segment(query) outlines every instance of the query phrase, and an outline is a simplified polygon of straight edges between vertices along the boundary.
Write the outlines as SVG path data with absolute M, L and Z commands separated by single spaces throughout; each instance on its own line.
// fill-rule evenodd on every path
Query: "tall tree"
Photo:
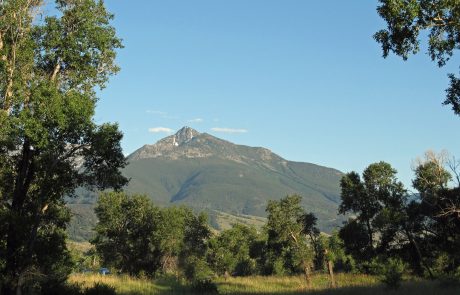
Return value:
M 121 272 L 136 275 L 142 271 L 148 274 L 152 274 L 158 269 L 160 262 L 158 248 L 154 241 L 154 232 L 158 231 L 160 220 L 160 212 L 159 208 L 155 207 L 147 197 L 142 195 L 135 195 L 131 196 L 124 193 L 111 192 L 102 194 L 99 199 L 95 211 L 99 220 L 95 229 L 96 233 L 96 237 L 92 242 L 96 247 L 96 249 L 102 259 L 103 264 L 114 268 Z
M 396 175 L 396 170 L 392 168 L 390 164 L 384 162 L 380 162 L 369 165 L 363 173 L 363 181 L 357 172 L 351 172 L 342 177 L 341 184 L 341 197 L 342 201 L 339 207 L 339 212 L 345 214 L 350 212 L 356 214 L 357 222 L 366 228 L 368 237 L 368 246 L 367 253 L 363 253 L 367 258 L 373 255 L 377 246 L 375 239 L 376 230 L 373 226 L 377 226 L 376 217 L 382 214 L 383 210 L 403 203 L 406 193 L 402 183 L 397 180 Z M 355 225 L 356 229 L 360 227 Z M 380 239 L 381 242 L 385 240 Z
M 97 125 L 92 119 L 97 101 L 96 87 L 104 88 L 109 76 L 119 71 L 114 62 L 117 48 L 123 47 L 110 23 L 112 15 L 107 12 L 101 0 L 56 0 L 57 15 L 44 15 L 41 0 L 5 0 L 0 2 L 0 218 L 2 222 L 0 229 L 0 278 L 3 282 L 2 294 L 21 294 L 26 287 L 39 278 L 42 285 L 63 282 L 68 271 L 57 271 L 69 255 L 65 245 L 65 227 L 71 216 L 64 205 L 63 196 L 72 195 L 76 187 L 87 187 L 91 189 L 120 188 L 127 182 L 118 169 L 126 165 L 120 146 L 121 134 L 116 124 Z
M 460 49 L 460 4 L 458 1 L 446 0 L 378 0 L 381 4 L 377 9 L 378 13 L 387 23 L 387 28 L 379 31 L 374 36 L 375 40 L 381 44 L 383 52 L 383 56 L 386 57 L 391 53 L 401 56 L 405 61 L 411 54 L 416 54 L 420 49 L 420 34 L 426 31 L 428 35 L 427 39 L 428 47 L 428 53 L 431 59 L 441 67 L 445 65 L 453 55 L 455 50 Z M 447 94 L 443 104 L 450 105 L 455 114 L 460 115 L 460 79 L 453 74 L 449 74 L 450 85 L 446 91 Z
M 241 276 L 250 275 L 255 272 L 256 264 L 255 257 L 251 257 L 253 248 L 256 247 L 258 239 L 258 234 L 255 228 L 239 224 L 234 224 L 231 229 L 224 230 L 218 235 L 213 237 L 209 242 L 210 250 L 208 256 L 208 260 L 217 274 L 233 274 Z
M 272 254 L 272 258 L 280 258 L 286 268 L 293 270 L 299 268 L 303 270 L 308 287 L 311 287 L 311 272 L 313 264 L 314 252 L 314 248 L 313 244 L 315 240 L 311 238 L 320 233 L 316 226 L 316 219 L 313 214 L 305 212 L 301 205 L 301 196 L 297 195 L 292 195 L 284 198 L 278 201 L 269 201 L 266 211 L 268 212 L 268 219 L 266 227 L 268 232 L 268 249 Z
M 452 178 L 446 167 L 445 156 L 439 155 L 429 151 L 425 156 L 425 160 L 419 162 L 419 164 L 415 169 L 415 178 L 413 182 L 414 187 L 419 191 L 421 201 L 418 205 L 419 219 L 419 225 L 423 231 L 424 245 L 432 249 L 430 256 L 434 258 L 440 254 L 447 254 L 449 257 L 449 261 L 444 270 L 451 271 L 460 265 L 460 255 L 457 253 L 460 246 L 460 189 L 459 185 L 449 186 L 449 182 Z

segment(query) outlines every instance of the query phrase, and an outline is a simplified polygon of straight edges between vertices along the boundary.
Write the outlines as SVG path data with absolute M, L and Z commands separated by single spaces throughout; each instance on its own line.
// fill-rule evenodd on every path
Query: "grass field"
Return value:
M 258 276 L 248 277 L 230 278 L 226 280 L 222 278 L 216 279 L 219 294 L 283 294 L 342 295 L 360 294 L 367 295 L 381 295 L 385 294 L 398 295 L 408 294 L 409 295 L 422 295 L 426 294 L 447 295 L 456 295 L 460 294 L 460 286 L 444 286 L 436 281 L 429 281 L 413 280 L 405 282 L 399 290 L 389 290 L 384 286 L 380 284 L 377 277 L 363 275 L 337 274 L 338 289 L 330 289 L 328 279 L 326 275 L 316 275 L 313 279 L 313 287 L 307 290 L 304 279 L 300 276 L 286 277 L 264 277 Z M 70 277 L 69 282 L 78 284 L 84 287 L 90 287 L 99 282 L 115 287 L 118 295 L 138 295 L 161 294 L 189 294 L 191 293 L 188 287 L 172 279 L 161 279 L 153 281 L 146 279 L 137 279 L 126 276 L 109 276 L 75 274 Z

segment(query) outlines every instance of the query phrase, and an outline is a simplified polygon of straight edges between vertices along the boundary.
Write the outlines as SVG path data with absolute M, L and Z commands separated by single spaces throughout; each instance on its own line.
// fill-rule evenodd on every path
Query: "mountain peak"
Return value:
M 173 140 L 173 144 L 176 146 L 178 146 L 184 143 L 189 141 L 200 134 L 200 133 L 192 128 L 188 127 L 189 126 L 184 126 L 184 127 L 177 131 L 174 136 Z
M 266 149 L 233 144 L 233 143 L 226 141 L 205 133 L 201 133 L 187 126 L 179 130 L 174 134 L 164 138 L 152 145 L 146 145 L 136 151 L 128 157 L 132 160 L 160 158 L 167 159 L 175 159 L 173 160 L 188 158 L 208 158 L 212 157 L 240 163 L 245 163 L 251 165 L 255 162 L 262 162 L 268 166 L 282 164 L 287 162 L 277 155 Z

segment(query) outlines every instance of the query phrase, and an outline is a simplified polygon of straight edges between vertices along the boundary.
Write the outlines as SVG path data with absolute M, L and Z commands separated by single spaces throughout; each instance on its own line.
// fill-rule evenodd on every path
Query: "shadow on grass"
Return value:
M 389 289 L 382 285 L 345 287 L 340 287 L 333 289 L 310 290 L 304 289 L 285 291 L 280 290 L 270 291 L 245 290 L 246 285 L 232 282 L 222 282 L 218 283 L 219 294 L 226 295 L 259 295 L 266 294 L 283 295 L 281 294 L 292 295 L 308 294 L 315 295 L 388 295 L 459 295 L 460 293 L 460 286 L 442 286 L 437 282 L 431 282 L 426 281 L 422 282 L 409 282 L 403 283 L 399 289 L 395 290 Z M 217 294 L 213 293 L 194 292 L 187 286 L 182 285 L 178 282 L 171 279 L 157 280 L 155 284 L 158 288 L 151 293 L 138 292 L 116 293 L 120 295 L 138 295 L 157 294 L 161 295 L 188 294 Z

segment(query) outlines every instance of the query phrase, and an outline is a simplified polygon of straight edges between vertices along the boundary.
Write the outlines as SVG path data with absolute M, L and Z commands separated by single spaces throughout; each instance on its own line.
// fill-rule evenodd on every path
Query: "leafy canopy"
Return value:
M 123 46 L 110 22 L 113 17 L 99 0 L 55 0 L 58 15 L 45 14 L 42 0 L 6 0 L 0 2 L 0 219 L 2 223 L 0 230 L 0 280 L 4 283 L 3 294 L 20 293 L 40 278 L 41 285 L 61 283 L 69 272 L 64 266 L 69 255 L 65 245 L 65 227 L 71 217 L 62 200 L 65 195 L 73 196 L 76 187 L 84 187 L 101 189 L 110 188 L 120 189 L 127 181 L 118 170 L 126 164 L 120 145 L 122 135 L 116 124 L 95 124 L 93 117 L 97 100 L 96 89 L 105 87 L 109 77 L 119 70 L 115 63 L 116 51 Z
M 379 31 L 374 35 L 375 40 L 381 44 L 385 59 L 391 52 L 401 57 L 405 60 L 412 54 L 416 54 L 420 49 L 421 36 L 425 31 L 428 35 L 427 37 L 428 53 L 432 61 L 436 62 L 440 68 L 444 66 L 453 55 L 456 50 L 460 49 L 460 4 L 458 1 L 446 0 L 379 0 L 380 5 L 377 9 L 378 13 L 387 22 L 387 28 Z M 446 91 L 447 94 L 443 104 L 451 106 L 456 115 L 460 115 L 460 79 L 453 74 L 449 74 L 450 85 Z

